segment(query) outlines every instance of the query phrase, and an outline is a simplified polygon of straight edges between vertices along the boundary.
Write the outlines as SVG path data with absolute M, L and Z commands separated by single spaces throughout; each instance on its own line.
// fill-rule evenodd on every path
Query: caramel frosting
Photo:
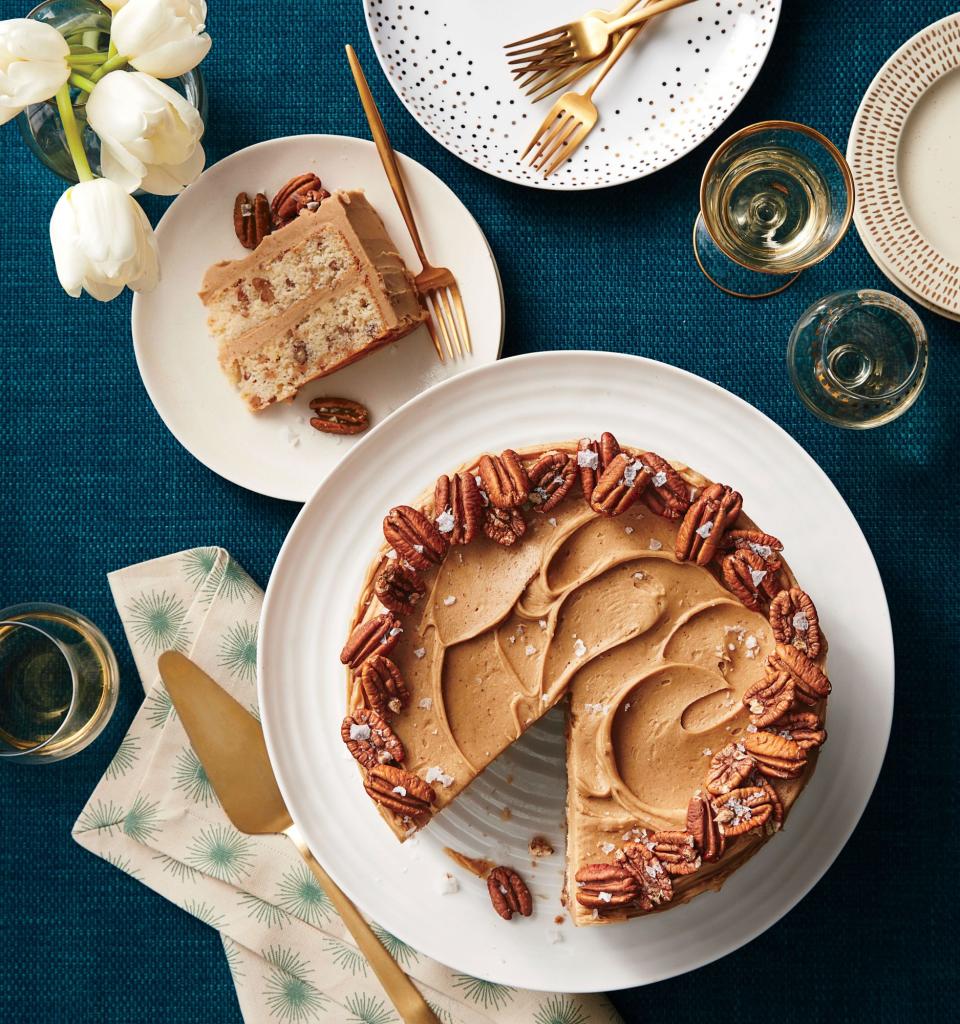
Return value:
M 568 891 L 579 865 L 604 861 L 642 829 L 684 829 L 689 799 L 703 784 L 713 754 L 752 728 L 741 696 L 758 678 L 775 642 L 765 615 L 748 609 L 720 583 L 714 571 L 674 558 L 677 523 L 663 518 L 639 503 L 615 518 L 595 515 L 576 488 L 549 514 L 528 514 L 528 533 L 513 547 L 502 547 L 480 535 L 468 546 L 453 546 L 441 566 L 424 575 L 427 593 L 411 615 L 403 616 L 404 635 L 392 655 L 410 689 L 410 704 L 391 723 L 407 751 L 404 767 L 434 785 L 438 810 L 449 804 L 484 767 L 557 702 L 568 700 Z M 689 876 L 674 878 L 675 904 L 719 884 L 767 838 L 758 830 L 733 843 L 724 857 Z M 386 561 L 386 552 L 370 570 L 357 620 L 382 611 L 372 596 L 372 580 Z M 811 772 L 815 756 L 802 779 L 776 785 L 786 810 Z M 577 924 L 594 924 L 598 917 L 572 899 L 566 902 Z M 675 466 L 693 489 L 709 482 L 684 466 Z M 568 443 L 520 452 L 526 461 L 546 450 L 576 451 Z M 384 816 L 401 840 L 412 831 L 410 823 Z M 355 680 L 347 697 L 351 709 L 363 703 Z M 599 917 L 603 922 L 635 912 L 615 910 Z

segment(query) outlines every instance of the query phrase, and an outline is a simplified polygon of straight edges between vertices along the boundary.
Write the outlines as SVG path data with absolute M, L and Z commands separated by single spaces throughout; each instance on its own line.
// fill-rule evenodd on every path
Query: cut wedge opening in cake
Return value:
M 716 889 L 776 831 L 813 771 L 830 684 L 821 669 L 825 650 L 813 601 L 799 588 L 781 556 L 782 545 L 743 516 L 740 495 L 654 453 L 621 447 L 609 433 L 597 442 L 585 440 L 482 457 L 437 482 L 434 492 L 390 511 L 383 524 L 387 546 L 367 572 L 354 626 L 341 657 L 348 666 L 347 714 L 343 732 L 367 743 L 360 761 L 366 789 L 401 842 L 424 826 L 547 711 L 562 702 L 567 718 L 567 840 L 564 903 L 576 924 L 603 924 L 680 904 L 706 890 Z
M 208 311 L 208 329 L 217 342 L 219 363 L 253 412 L 294 397 L 307 382 L 326 375 L 413 331 L 425 317 L 412 279 L 378 215 L 361 192 L 337 192 L 320 202 L 316 209 L 305 209 L 290 223 L 266 236 L 252 253 L 243 259 L 219 262 L 208 269 L 199 295 Z

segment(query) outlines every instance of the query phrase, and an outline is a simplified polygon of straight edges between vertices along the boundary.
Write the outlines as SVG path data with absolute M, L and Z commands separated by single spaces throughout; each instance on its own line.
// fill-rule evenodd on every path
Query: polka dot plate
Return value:
M 783 0 L 699 0 L 653 19 L 598 89 L 595 99 L 601 115 L 597 126 L 575 155 L 546 179 L 519 160 L 521 155 L 559 93 L 535 104 L 520 91 L 509 70 L 503 45 L 581 16 L 589 5 L 580 0 L 487 0 L 483 3 L 445 3 L 440 0 L 364 0 L 369 33 L 382 67 L 398 96 L 421 126 L 452 153 L 485 172 L 522 185 L 559 190 L 601 188 L 635 180 L 675 162 L 716 130 L 736 107 L 757 76 L 772 42 Z M 581 92 L 596 73 L 592 72 L 572 86 Z

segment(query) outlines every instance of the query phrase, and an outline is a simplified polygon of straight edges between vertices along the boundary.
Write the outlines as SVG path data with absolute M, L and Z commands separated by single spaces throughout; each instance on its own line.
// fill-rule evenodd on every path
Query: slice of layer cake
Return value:
M 338 192 L 324 200 L 316 210 L 304 210 L 295 221 L 267 236 L 252 254 L 242 259 L 217 263 L 206 271 L 200 296 L 208 311 L 208 327 L 219 346 L 219 363 L 254 412 L 275 402 L 293 398 L 307 382 L 326 375 L 415 329 L 425 318 L 414 284 L 381 220 L 362 192 Z

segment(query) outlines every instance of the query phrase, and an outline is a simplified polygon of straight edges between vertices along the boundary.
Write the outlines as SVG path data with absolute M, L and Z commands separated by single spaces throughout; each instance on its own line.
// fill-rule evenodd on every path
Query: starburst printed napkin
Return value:
M 158 653 L 171 648 L 186 653 L 257 717 L 256 648 L 262 591 L 223 548 L 209 547 L 181 552 L 114 572 L 108 578 L 147 697 L 72 831 L 75 840 L 219 931 L 245 1022 L 288 1024 L 399 1024 L 398 1016 L 319 884 L 285 837 L 249 837 L 236 830 L 224 814 L 157 674 Z M 416 982 L 444 1024 L 618 1024 L 620 1017 L 604 997 L 559 995 L 512 989 L 451 971 L 373 924 L 382 942 Z

